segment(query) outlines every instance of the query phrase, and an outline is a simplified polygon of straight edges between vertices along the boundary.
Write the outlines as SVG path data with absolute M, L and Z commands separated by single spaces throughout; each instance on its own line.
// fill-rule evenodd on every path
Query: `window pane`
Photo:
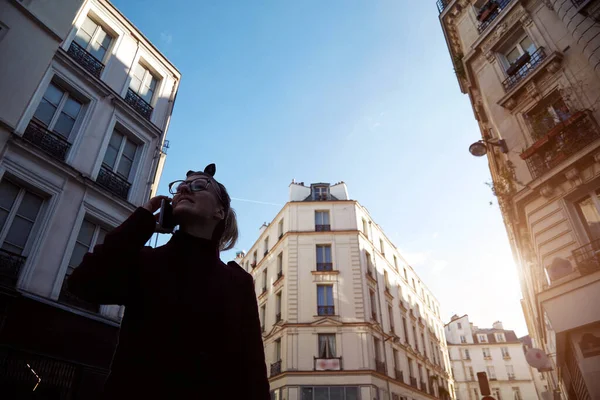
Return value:
M 138 146 L 129 140 L 127 140 L 124 147 L 123 151 L 123 155 L 132 160 L 135 158 L 135 154 Z
M 134 70 L 134 77 L 138 78 L 138 80 L 143 81 L 146 70 L 142 65 L 138 63 L 135 67 Z
M 123 138 L 123 134 L 119 133 L 118 131 L 114 131 L 109 142 L 109 146 L 111 146 L 117 149 L 119 149 L 121 145 Z
M 95 244 L 96 245 L 103 244 L 104 242 L 105 237 L 108 232 L 107 230 L 101 228 L 99 231 Z
M 70 116 L 75 120 L 81 108 L 82 104 L 78 101 L 70 97 L 69 97 L 65 103 L 64 108 L 63 106 L 62 112 Z
M 327 305 L 332 306 L 333 304 L 333 295 L 332 286 L 325 286 L 327 295 L 326 300 L 327 298 Z
M 506 58 L 509 63 L 511 64 L 515 62 L 520 56 L 521 54 L 519 50 L 516 47 L 508 53 L 506 54 Z
M 68 138 L 70 134 L 75 123 L 75 120 L 69 116 L 63 113 L 61 113 L 56 123 L 53 128 L 53 131 L 64 137 L 64 138 Z
M 301 390 L 301 400 L 313 400 L 313 389 L 310 387 L 303 387 Z
M 130 82 L 130 87 L 134 92 L 139 93 L 141 85 L 141 80 L 134 76 L 133 76 Z
M 98 26 L 98 25 L 88 17 L 86 17 L 85 21 L 81 24 L 80 30 L 86 33 L 90 36 L 92 36 Z
M 117 171 L 117 173 L 126 179 L 130 178 L 129 177 L 132 166 L 132 161 L 124 157 L 121 157 Z
M 91 35 L 81 29 L 77 32 L 75 40 L 74 41 L 78 44 L 85 49 L 88 45 L 91 39 Z
M 62 98 L 64 91 L 55 85 L 51 83 L 48 87 L 43 97 L 44 98 L 49 102 L 54 105 L 57 106 Z
M 525 37 L 520 43 L 521 46 L 524 52 L 529 52 L 527 53 L 532 54 L 534 53 L 536 49 L 534 44 L 530 38 L 529 37 Z
M 0 209 L 0 230 L 3 228 L 5 223 L 8 216 L 8 211 L 6 211 L 2 209 Z
M 93 56 L 98 60 L 102 62 L 104 58 L 106 51 L 106 49 L 102 47 L 100 43 L 94 41 L 90 47 L 89 52 L 92 56 Z
M 354 387 L 346 387 L 345 390 L 346 397 L 345 400 L 357 400 L 359 399 L 358 394 L 358 388 Z
M 11 210 L 15 200 L 19 192 L 20 188 L 7 180 L 3 180 L 0 184 L 0 207 L 6 210 Z
M 329 246 L 324 246 L 324 250 L 325 262 L 330 263 L 331 261 L 331 247 Z
M 79 266 L 83 260 L 83 258 L 88 251 L 90 251 L 88 247 L 78 242 L 76 242 L 69 264 L 70 267 L 75 268 Z
M 344 388 L 342 387 L 330 387 L 330 395 L 329 399 L 332 400 L 344 400 Z
M 23 248 L 24 248 L 30 233 L 33 226 L 33 222 L 27 220 L 19 216 L 15 216 L 13 220 L 5 240 L 6 243 L 16 246 L 22 250 L 16 253 L 21 254 Z
M 49 125 L 52 118 L 56 111 L 56 107 L 51 104 L 46 100 L 42 99 L 35 112 L 34 117 L 43 123 L 47 126 Z
M 314 390 L 314 399 L 317 400 L 329 400 L 329 388 L 327 387 L 315 387 Z
M 43 202 L 42 198 L 29 192 L 26 192 L 16 214 L 24 217 L 29 220 L 34 221 L 37 216 Z
M 78 236 L 77 241 L 85 245 L 89 248 L 92 242 L 93 237 L 96 225 L 86 220 L 84 220 L 80 229 Z
M 592 240 L 600 239 L 600 215 L 593 202 L 589 196 L 577 203 L 582 216 L 583 222 L 587 227 Z
M 112 169 L 114 169 L 115 164 L 117 155 L 117 149 L 113 148 L 114 147 L 109 146 L 106 151 L 103 163 L 110 167 Z

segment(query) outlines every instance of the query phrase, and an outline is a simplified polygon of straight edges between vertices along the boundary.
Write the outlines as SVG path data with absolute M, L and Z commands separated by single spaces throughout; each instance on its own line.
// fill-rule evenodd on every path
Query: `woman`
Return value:
M 95 247 L 93 253 L 88 253 L 69 278 L 68 289 L 81 299 L 98 304 L 118 304 L 126 306 L 119 336 L 119 344 L 113 359 L 104 394 L 107 399 L 159 398 L 174 399 L 269 399 L 269 389 L 253 278 L 235 263 L 224 264 L 219 257 L 219 251 L 233 248 L 238 237 L 235 213 L 230 207 L 230 198 L 224 186 L 214 180 L 215 166 L 211 164 L 202 172 L 188 172 L 186 180 L 170 184 L 174 217 L 180 228 L 166 245 L 156 248 L 144 247 L 157 228 L 155 214 L 163 199 L 170 201 L 166 196 L 155 197 L 138 209 L 120 226 L 105 237 L 104 244 Z

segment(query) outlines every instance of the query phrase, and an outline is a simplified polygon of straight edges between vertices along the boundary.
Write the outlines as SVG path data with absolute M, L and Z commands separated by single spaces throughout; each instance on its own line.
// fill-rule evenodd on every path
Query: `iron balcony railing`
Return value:
M 452 0 L 437 0 L 437 5 L 440 15 L 444 10 L 448 5 L 449 5 Z
M 84 48 L 74 41 L 72 41 L 70 46 L 67 52 L 73 60 L 83 67 L 83 68 L 94 76 L 99 79 L 101 74 L 104 67 L 103 63 L 87 51 Z
M 577 249 L 573 250 L 573 255 L 578 269 L 582 275 L 587 275 L 600 270 L 600 239 L 597 239 Z
M 526 62 L 511 75 L 508 76 L 502 83 L 505 91 L 509 91 L 539 66 L 546 57 L 546 53 L 544 47 L 539 47 L 535 52 L 530 55 L 529 59 L 530 60 Z
M 150 120 L 153 109 L 153 107 L 141 97 L 131 89 L 128 89 L 125 99 L 125 102 L 130 105 L 133 109 L 146 119 Z
M 68 289 L 67 279 L 65 278 L 59 297 L 59 302 L 66 304 L 89 311 L 95 313 L 99 312 L 99 306 L 96 304 L 90 303 L 79 298 L 71 293 Z
M 14 289 L 16 285 L 19 275 L 20 271 L 26 260 L 26 257 L 16 254 L 6 250 L 0 249 L 0 286 L 6 287 L 10 289 Z
M 282 361 L 280 360 L 276 362 L 271 364 L 270 367 L 270 376 L 273 377 L 282 373 L 281 368 Z
M 404 382 L 403 376 L 403 372 L 401 370 L 395 369 L 395 376 L 396 380 L 400 382 Z
M 64 161 L 71 145 L 66 139 L 59 135 L 48 130 L 46 126 L 36 120 L 32 119 L 26 129 L 23 135 L 23 138 L 32 144 L 58 160 Z
M 334 306 L 318 306 L 318 315 L 335 315 Z
M 376 371 L 382 374 L 386 374 L 386 367 L 385 362 L 377 360 L 375 360 Z
M 555 167 L 567 158 L 585 147 L 596 140 L 600 139 L 600 131 L 593 117 L 589 111 L 580 111 L 571 116 L 570 118 L 558 124 L 519 156 L 525 160 L 533 179 L 541 176 Z
M 316 225 L 315 227 L 317 232 L 320 232 L 331 231 L 331 226 L 328 224 L 324 225 Z
M 333 269 L 333 264 L 330 262 L 318 262 L 317 265 L 317 271 L 332 271 Z
M 478 20 L 480 21 L 480 25 L 478 27 L 478 32 L 481 33 L 494 21 L 512 0 L 491 0 L 483 6 L 478 16 Z
M 109 191 L 122 199 L 127 200 L 129 192 L 131 185 L 128 181 L 111 170 L 108 166 L 103 165 L 100 169 L 96 182 L 103 187 Z

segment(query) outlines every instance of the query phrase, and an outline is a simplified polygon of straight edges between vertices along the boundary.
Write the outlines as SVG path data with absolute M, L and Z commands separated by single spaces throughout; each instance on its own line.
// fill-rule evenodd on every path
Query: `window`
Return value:
M 282 271 L 283 267 L 283 252 L 280 252 L 277 257 L 277 275 L 278 279 L 283 275 Z
M 106 54 L 108 51 L 113 38 L 103 27 L 95 22 L 88 16 L 78 30 L 74 40 L 76 43 L 101 62 L 104 62 Z
M 385 247 L 383 239 L 380 239 L 379 241 L 380 247 L 380 251 L 383 256 L 385 253 Z
M 319 350 L 318 348 L 319 354 L 319 358 L 325 358 L 327 359 L 336 357 L 336 338 L 335 334 L 319 334 L 318 336 Z
M 479 343 L 486 343 L 488 342 L 487 337 L 487 335 L 483 334 L 479 334 L 477 335 Z
M 459 330 L 462 329 L 462 325 L 459 321 L 459 323 L 457 323 L 457 327 Z
M 408 358 L 409 374 L 412 379 L 414 376 L 414 372 L 413 361 L 409 356 Z
M 473 388 L 473 392 L 476 399 L 479 399 L 480 398 L 478 389 L 477 388 Z
M 504 53 L 504 57 L 506 62 L 505 65 L 507 69 L 513 64 L 522 56 L 526 53 L 530 55 L 536 52 L 536 47 L 532 40 L 527 36 L 525 36 L 517 42 L 514 46 L 510 48 Z
M 253 268 L 256 267 L 257 263 L 257 251 L 255 250 L 253 254 L 253 261 L 252 266 Z
M 142 64 L 138 63 L 134 68 L 132 77 L 129 85 L 130 89 L 141 97 L 146 103 L 151 104 L 156 88 L 158 81 L 158 79 L 145 67 Z
M 407 327 L 407 322 L 405 317 L 403 315 L 402 319 L 402 323 L 403 327 L 404 337 L 405 343 L 408 343 L 409 341 L 409 339 Z
M 384 270 L 384 276 L 385 288 L 389 293 L 390 287 L 388 272 Z
M 318 311 L 318 315 L 334 315 L 333 290 L 333 286 L 329 285 L 317 285 L 317 293 Z
M 506 365 L 505 368 L 506 366 L 507 375 L 509 380 L 511 379 L 515 379 L 514 368 L 512 365 Z
M 412 278 L 412 286 L 416 293 L 416 287 L 415 280 L 416 279 Z
M 376 361 L 380 361 L 382 360 L 381 353 L 380 345 L 380 341 L 379 339 L 374 337 L 374 343 L 375 359 Z
M 267 289 L 267 268 L 265 268 L 262 273 L 262 278 L 263 284 L 262 293 L 266 293 Z
M 329 196 L 328 197 L 329 191 L 329 187 L 325 186 L 314 186 L 312 192 L 313 196 L 313 200 L 320 201 L 328 200 Z
M 461 343 L 467 343 L 466 337 L 463 335 L 461 335 L 460 338 Z
M 317 245 L 316 247 L 317 271 L 332 271 L 331 245 Z
M 496 333 L 495 336 L 496 341 L 499 342 L 506 342 L 505 335 L 502 333 Z
M 263 333 L 265 330 L 266 320 L 265 322 L 266 314 L 266 304 L 264 305 L 262 305 L 260 309 L 260 313 L 261 329 Z
M 330 231 L 329 211 L 315 211 L 315 230 L 318 231 Z
M 488 378 L 491 380 L 496 380 L 495 367 L 493 366 L 488 366 L 486 367 Z
M 500 388 L 492 388 L 492 395 L 494 396 L 495 400 L 502 400 L 501 395 Z
M 396 331 L 394 329 L 394 324 L 393 309 L 392 305 L 388 304 L 388 314 L 390 325 L 390 331 L 392 332 Z
M 419 350 L 419 346 L 418 337 L 417 333 L 416 328 L 414 325 L 412 328 L 413 332 L 413 336 L 415 344 L 415 348 L 418 353 Z
M 540 139 L 545 136 L 548 132 L 558 124 L 568 119 L 571 115 L 570 111 L 559 92 L 555 91 L 542 100 L 531 110 L 524 114 L 524 118 L 528 125 L 531 133 L 532 139 L 535 141 Z
M 595 192 L 590 192 L 587 196 L 576 202 L 576 206 L 579 216 L 588 235 L 590 241 L 600 240 L 600 189 Z
M 264 240 L 264 256 L 266 256 L 268 254 L 269 250 L 269 237 L 266 237 Z
M 7 179 L 3 179 L 0 183 L 0 240 L 2 249 L 18 255 L 26 255 L 26 250 L 35 222 L 43 204 L 43 198 L 13 183 Z
M 362 221 L 362 230 L 364 234 L 367 238 L 369 237 L 368 232 L 367 223 L 366 219 L 363 218 Z
M 115 129 L 110 139 L 104 158 L 102 166 L 115 173 L 127 181 L 132 183 L 135 169 L 136 157 L 138 150 L 138 145 L 131 141 L 127 136 Z
M 83 105 L 82 102 L 74 98 L 71 94 L 54 83 L 50 83 L 39 104 L 35 112 L 34 117 L 37 121 L 41 122 L 47 129 L 59 135 L 65 139 L 68 139 L 73 131 L 77 118 L 81 111 Z
M 471 358 L 470 359 L 470 354 L 469 349 L 464 349 L 464 359 L 466 360 L 470 360 Z
M 398 271 L 398 263 L 396 255 L 394 255 L 393 258 L 394 267 L 396 271 L 397 273 Z
M 417 362 L 418 372 L 417 379 L 420 380 L 422 380 L 424 377 L 421 364 L 418 364 Z M 423 388 L 422 385 L 421 388 Z
M 302 386 L 300 393 L 300 400 L 359 400 L 359 388 L 350 386 L 345 387 L 343 386 L 322 386 L 310 387 Z
M 279 221 L 278 226 L 278 237 L 281 238 L 283 237 L 283 225 L 284 221 L 283 218 Z
M 406 268 L 403 269 L 404 279 L 406 281 L 408 281 L 408 277 Z
M 371 308 L 372 319 L 376 321 L 377 321 L 377 316 L 376 297 L 375 293 L 373 290 L 369 290 L 369 296 Z
M 513 399 L 516 400 L 522 400 L 521 394 L 520 392 L 520 388 L 518 387 L 512 387 L 513 395 Z
M 473 368 L 472 366 L 468 366 L 467 368 L 468 376 L 470 381 L 475 381 L 475 377 Z
M 423 349 L 425 357 L 427 357 L 427 350 L 426 345 L 425 338 L 423 333 L 420 334 L 421 338 L 421 342 L 423 345 Z
M 282 317 L 281 310 L 282 301 L 282 297 L 281 290 L 276 296 L 276 323 L 280 321 L 281 321 Z
M 373 267 L 370 253 L 365 251 L 365 255 L 367 267 L 367 272 L 372 278 L 373 276 Z
M 277 361 L 281 361 L 281 339 L 276 339 L 274 343 L 275 345 L 275 360 Z
M 484 348 L 482 349 L 483 357 L 486 358 L 491 358 L 491 356 L 490 349 L 488 348 Z

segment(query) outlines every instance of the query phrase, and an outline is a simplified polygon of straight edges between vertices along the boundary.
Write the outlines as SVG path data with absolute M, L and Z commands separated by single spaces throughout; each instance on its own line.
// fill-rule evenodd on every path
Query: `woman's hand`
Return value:
M 150 199 L 144 206 L 143 204 L 143 208 L 147 210 L 153 214 L 160 209 L 162 201 L 162 200 L 166 200 L 170 202 L 172 199 L 167 196 L 164 196 L 160 195 Z

